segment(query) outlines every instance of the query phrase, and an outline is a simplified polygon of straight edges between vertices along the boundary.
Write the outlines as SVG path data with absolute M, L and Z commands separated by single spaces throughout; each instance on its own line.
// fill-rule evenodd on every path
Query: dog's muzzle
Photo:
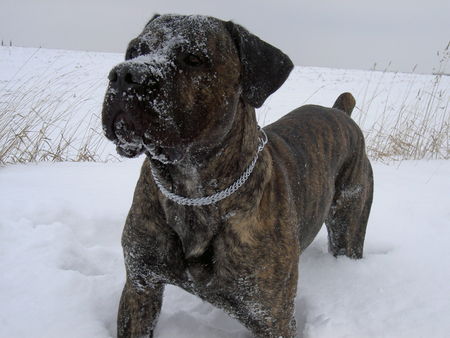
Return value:
M 151 99 L 151 95 L 158 89 L 158 83 L 157 79 L 149 74 L 147 65 L 143 63 L 127 62 L 123 62 L 112 69 L 109 75 L 109 86 L 105 98 L 102 115 L 102 122 L 106 137 L 112 141 L 117 145 L 117 150 L 120 155 L 128 157 L 136 157 L 144 151 L 144 142 L 146 128 L 143 118 L 143 111 L 142 106 Z

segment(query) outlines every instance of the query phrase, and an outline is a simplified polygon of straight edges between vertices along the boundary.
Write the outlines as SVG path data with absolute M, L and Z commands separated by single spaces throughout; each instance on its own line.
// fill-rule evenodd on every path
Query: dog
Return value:
M 294 300 L 297 289 L 299 256 L 312 241 L 325 222 L 328 232 L 329 250 L 334 256 L 343 255 L 356 259 L 362 257 L 365 232 L 372 201 L 373 187 L 372 169 L 366 154 L 362 132 L 350 116 L 356 102 L 350 93 L 341 94 L 332 108 L 310 105 L 300 107 L 262 130 L 257 125 L 255 110 L 284 83 L 293 67 L 291 60 L 278 49 L 260 39 L 238 24 L 204 16 L 155 15 L 137 38 L 129 43 L 124 61 L 111 70 L 102 113 L 102 123 L 106 137 L 115 143 L 119 154 L 128 158 L 146 154 L 122 236 L 126 274 L 126 281 L 120 301 L 117 326 L 118 337 L 152 337 L 161 307 L 165 284 L 176 285 L 225 311 L 245 325 L 255 337 L 295 337 Z

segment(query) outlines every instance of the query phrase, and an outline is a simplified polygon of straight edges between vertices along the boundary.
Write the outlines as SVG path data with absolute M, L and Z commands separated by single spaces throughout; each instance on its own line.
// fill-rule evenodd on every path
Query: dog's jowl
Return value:
M 362 258 L 365 231 L 371 205 L 373 188 L 372 170 L 366 155 L 363 134 L 350 116 L 355 103 L 350 93 L 341 94 L 332 108 L 310 105 L 298 108 L 264 129 L 258 127 L 254 111 L 286 80 L 293 66 L 289 58 L 279 50 L 256 37 L 239 25 L 209 17 L 164 15 L 153 17 L 139 36 L 129 43 L 125 60 L 111 70 L 103 110 L 103 125 L 106 136 L 116 144 L 118 153 L 129 158 L 146 154 L 122 237 L 127 276 L 118 314 L 118 337 L 153 336 L 162 303 L 163 290 L 166 284 L 176 285 L 222 309 L 240 321 L 257 337 L 295 337 L 294 300 L 297 289 L 299 255 L 312 241 L 325 222 L 328 231 L 330 254 Z

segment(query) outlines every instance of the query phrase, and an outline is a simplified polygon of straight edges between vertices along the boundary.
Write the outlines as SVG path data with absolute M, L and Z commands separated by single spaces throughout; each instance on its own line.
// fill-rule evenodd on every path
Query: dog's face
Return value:
M 175 161 L 194 141 L 209 138 L 216 139 L 229 129 L 239 96 L 240 63 L 236 47 L 221 21 L 205 17 L 161 16 L 150 21 L 140 35 L 130 42 L 126 54 L 126 61 L 116 66 L 110 73 L 110 82 L 104 104 L 103 119 L 107 137 L 116 142 L 119 154 L 132 157 L 148 150 L 163 160 Z M 218 107 L 214 112 L 208 107 Z
M 146 151 L 152 156 L 160 161 L 175 162 L 179 160 L 193 147 L 203 147 L 209 144 L 219 144 L 232 127 L 240 97 L 253 106 L 260 106 L 267 96 L 281 85 L 292 67 L 289 59 L 276 49 L 260 40 L 241 27 L 230 22 L 226 23 L 214 18 L 199 16 L 183 16 L 165 15 L 154 17 L 146 26 L 141 34 L 130 42 L 126 54 L 126 60 L 112 69 L 109 76 L 110 83 L 105 97 L 102 116 L 106 137 L 115 142 L 119 154 L 128 157 L 135 157 Z M 259 44 L 274 55 L 275 63 L 282 68 L 289 69 L 276 76 L 268 74 L 263 77 L 273 84 L 259 89 L 257 74 L 250 75 L 259 71 L 257 61 L 246 61 L 251 59 L 250 54 L 260 55 Z M 270 61 L 264 60 L 260 67 L 271 68 Z M 286 58 L 280 59 L 277 52 Z

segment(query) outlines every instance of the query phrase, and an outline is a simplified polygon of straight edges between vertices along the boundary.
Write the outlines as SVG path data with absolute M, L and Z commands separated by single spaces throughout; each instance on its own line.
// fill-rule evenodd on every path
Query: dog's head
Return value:
M 241 26 L 209 17 L 192 16 L 164 15 L 154 17 L 146 26 L 141 34 L 130 42 L 126 54 L 125 61 L 114 67 L 109 74 L 109 83 L 104 102 L 102 116 L 104 130 L 107 137 L 116 143 L 118 154 L 128 157 L 135 157 L 145 151 L 161 161 L 176 162 L 194 145 L 217 144 L 224 138 L 232 126 L 240 99 L 254 107 L 260 107 L 268 96 L 281 86 L 286 79 L 293 66 L 289 58 L 280 51 L 251 34 Z

